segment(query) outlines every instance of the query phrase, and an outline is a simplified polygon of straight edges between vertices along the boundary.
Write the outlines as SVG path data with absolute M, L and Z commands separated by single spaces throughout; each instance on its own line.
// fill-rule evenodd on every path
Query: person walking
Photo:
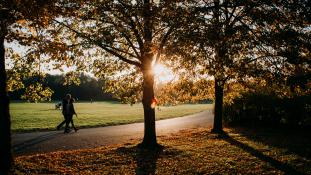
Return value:
M 73 114 L 74 115 L 78 116 L 77 115 L 75 111 L 74 106 L 73 104 L 74 100 L 71 96 L 71 94 L 67 94 L 63 100 L 62 101 L 62 113 L 64 117 L 65 120 L 57 126 L 58 131 L 62 125 L 66 123 L 64 133 L 68 133 L 70 132 L 69 123 L 71 123 L 71 124 L 74 129 L 76 133 L 78 129 L 74 126 L 73 118 Z

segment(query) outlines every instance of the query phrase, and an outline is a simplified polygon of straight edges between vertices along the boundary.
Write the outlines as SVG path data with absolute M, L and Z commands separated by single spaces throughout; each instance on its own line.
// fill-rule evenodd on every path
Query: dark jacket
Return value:
M 73 104 L 74 100 L 72 99 L 69 100 L 69 103 L 67 99 L 63 99 L 62 102 L 62 111 L 63 115 L 71 115 L 76 114 Z M 69 109 L 67 112 L 67 104 L 69 104 Z

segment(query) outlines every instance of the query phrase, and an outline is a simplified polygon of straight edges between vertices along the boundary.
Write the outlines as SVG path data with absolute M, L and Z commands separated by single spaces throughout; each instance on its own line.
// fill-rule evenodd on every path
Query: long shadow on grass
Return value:
M 121 147 L 117 149 L 117 152 L 121 154 L 126 154 L 132 156 L 135 161 L 137 166 L 136 169 L 136 174 L 139 175 L 143 175 L 147 174 L 149 175 L 153 175 L 156 173 L 157 165 L 157 161 L 160 156 L 174 157 L 182 153 L 182 151 L 175 149 L 169 149 L 166 147 L 160 148 L 153 150 L 146 149 L 142 149 L 136 146 L 132 147 Z
M 13 145 L 12 147 L 15 154 L 20 154 L 24 153 L 26 149 L 35 145 L 51 139 L 59 136 L 64 134 L 57 132 L 52 132 L 54 133 L 50 133 L 44 134 L 34 138 L 21 143 Z
M 285 173 L 286 174 L 295 174 L 300 175 L 298 174 L 303 174 L 295 169 L 289 165 L 275 159 L 266 155 L 265 155 L 261 152 L 241 142 L 236 140 L 228 135 L 229 134 L 223 133 L 225 134 L 219 135 L 220 137 L 221 138 L 232 145 L 238 147 L 247 152 L 253 156 L 257 157 L 259 159 L 268 163 L 275 168 Z
M 234 128 L 234 132 L 256 142 L 260 142 L 265 144 L 271 146 L 288 150 L 288 151 L 310 160 L 311 158 L 311 133 L 308 131 L 303 130 L 295 128 L 269 128 L 263 127 L 265 128 L 257 128 L 253 129 L 243 128 Z

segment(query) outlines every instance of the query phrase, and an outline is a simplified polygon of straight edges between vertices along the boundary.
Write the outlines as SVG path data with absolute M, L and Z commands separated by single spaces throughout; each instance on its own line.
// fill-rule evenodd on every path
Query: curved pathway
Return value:
M 22 155 L 56 151 L 65 150 L 69 150 L 91 148 L 113 144 L 124 143 L 132 139 L 143 138 L 144 123 L 134 123 L 132 124 L 128 124 L 115 126 L 81 129 L 77 132 L 72 132 L 68 134 L 64 134 L 63 131 L 50 131 L 42 132 L 24 133 L 12 134 L 13 153 L 16 155 Z M 186 116 L 163 120 L 156 121 L 156 128 L 157 136 L 171 134 L 181 130 L 202 127 L 208 127 L 212 126 L 213 120 L 213 116 L 211 110 Z

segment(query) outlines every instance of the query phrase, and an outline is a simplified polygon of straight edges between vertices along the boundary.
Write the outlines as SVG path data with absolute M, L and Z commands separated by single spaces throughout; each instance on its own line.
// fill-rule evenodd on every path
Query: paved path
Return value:
M 123 143 L 130 140 L 139 138 L 142 139 L 144 127 L 143 123 L 133 123 L 135 124 L 130 124 L 95 128 L 81 129 L 77 132 L 72 132 L 68 134 L 64 134 L 63 131 L 53 131 L 41 132 L 25 133 L 13 134 L 12 138 L 13 146 L 13 152 L 17 155 L 23 155 L 64 150 L 68 150 L 88 148 L 93 148 L 112 144 Z M 195 114 L 177 118 L 162 120 L 156 122 L 156 131 L 158 136 L 175 133 L 181 130 L 199 127 L 207 127 L 211 126 L 213 122 L 213 118 L 211 110 Z

